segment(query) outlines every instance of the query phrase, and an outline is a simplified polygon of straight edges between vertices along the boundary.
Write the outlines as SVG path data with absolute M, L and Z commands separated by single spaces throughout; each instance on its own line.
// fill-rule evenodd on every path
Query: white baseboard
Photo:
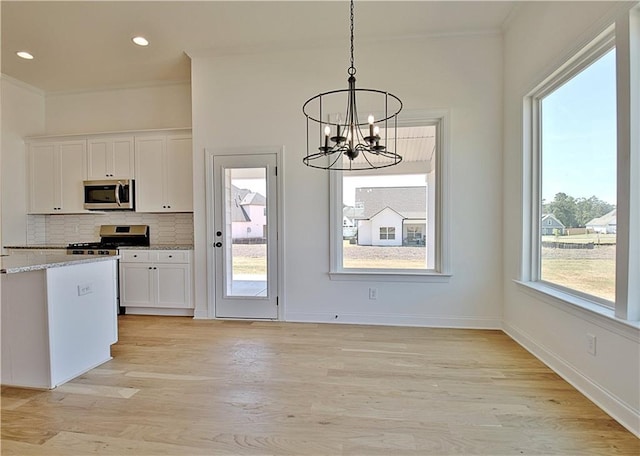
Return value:
M 411 315 L 370 314 L 366 315 L 361 314 L 309 313 L 286 313 L 284 321 L 295 322 L 356 324 L 369 325 L 400 326 L 431 327 L 449 328 L 470 329 L 502 329 L 502 321 L 501 317 L 488 318 L 476 317 L 456 317 L 452 316 L 436 317 L 430 317 Z
M 174 316 L 194 316 L 194 310 L 192 309 L 161 308 L 142 307 L 126 307 L 125 315 L 151 315 Z
M 584 375 L 569 363 L 535 341 L 527 333 L 508 323 L 503 322 L 503 331 L 524 348 L 545 364 L 627 429 L 640 438 L 640 411 L 636 410 Z

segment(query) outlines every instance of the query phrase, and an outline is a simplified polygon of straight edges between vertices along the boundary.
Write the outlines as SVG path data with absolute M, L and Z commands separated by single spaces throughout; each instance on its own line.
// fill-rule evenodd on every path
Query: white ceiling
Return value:
M 253 1 L 184 1 L 138 2 L 48 1 L 40 2 L 3 0 L 1 4 L 2 36 L 2 73 L 48 92 L 56 92 L 131 86 L 190 80 L 190 63 L 185 51 L 212 50 L 223 53 L 282 47 L 318 46 L 343 43 L 348 47 L 349 7 L 347 1 Z M 375 41 L 407 36 L 499 30 L 517 3 L 510 1 L 487 2 L 427 1 L 358 1 L 355 7 L 355 23 L 356 51 L 358 42 Z M 146 49 L 133 45 L 129 39 L 138 34 L 146 36 L 151 43 Z M 27 50 L 36 57 L 28 62 L 16 56 L 17 50 Z

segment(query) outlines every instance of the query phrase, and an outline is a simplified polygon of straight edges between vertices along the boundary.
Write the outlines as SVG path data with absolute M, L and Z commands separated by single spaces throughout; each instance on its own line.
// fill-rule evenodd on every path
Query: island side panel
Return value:
M 44 270 L 1 275 L 2 285 L 2 319 L 1 334 L 2 352 L 2 370 L 1 381 L 3 385 L 10 385 L 37 388 L 51 388 L 49 354 L 49 341 L 46 300 L 46 276 Z
M 114 328 L 117 328 L 116 275 L 115 260 L 47 269 L 47 276 L 51 366 L 52 382 L 55 387 L 111 359 L 110 346 L 114 341 Z

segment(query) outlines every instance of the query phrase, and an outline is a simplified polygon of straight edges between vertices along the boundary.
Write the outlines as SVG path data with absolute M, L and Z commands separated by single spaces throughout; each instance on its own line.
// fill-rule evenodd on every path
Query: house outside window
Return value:
M 380 227 L 379 232 L 379 236 L 380 240 L 395 240 L 395 228 L 393 227 Z
M 447 193 L 444 169 L 449 165 L 446 153 L 447 112 L 439 112 L 435 115 L 418 116 L 398 124 L 397 152 L 404 158 L 401 163 L 392 167 L 356 172 L 330 172 L 331 206 L 331 278 L 343 280 L 365 278 L 367 274 L 375 273 L 378 280 L 397 280 L 441 280 L 448 277 L 448 244 L 443 227 L 448 219 L 448 209 L 441 206 Z M 343 227 L 344 213 L 352 217 L 354 227 L 350 231 Z

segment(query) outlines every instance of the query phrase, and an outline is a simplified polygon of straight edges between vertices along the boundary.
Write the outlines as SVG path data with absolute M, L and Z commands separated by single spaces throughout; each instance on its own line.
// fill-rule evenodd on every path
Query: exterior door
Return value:
M 261 154 L 256 155 L 219 155 L 213 157 L 213 190 L 214 196 L 213 247 L 215 270 L 215 316 L 221 318 L 278 319 L 277 263 L 277 213 L 276 154 Z

